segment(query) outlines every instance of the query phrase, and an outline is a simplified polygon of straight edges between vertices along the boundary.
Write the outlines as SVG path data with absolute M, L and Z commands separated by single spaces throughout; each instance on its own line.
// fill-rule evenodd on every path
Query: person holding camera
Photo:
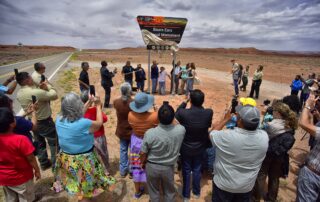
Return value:
M 0 93 L 4 93 L 10 95 L 13 93 L 16 88 L 17 84 L 16 80 L 15 79 L 15 75 L 13 75 L 9 77 L 4 83 L 0 84 Z M 8 86 L 11 82 L 11 84 L 8 88 Z
M 203 105 L 205 97 L 204 93 L 200 90 L 196 89 L 190 92 L 190 99 L 191 107 L 187 109 L 187 103 L 190 101 L 188 100 L 182 103 L 178 108 L 175 116 L 177 120 L 181 125 L 185 127 L 186 131 L 185 137 L 180 150 L 182 162 L 182 166 L 183 186 L 182 190 L 183 192 L 184 201 L 189 201 L 190 197 L 191 183 L 191 174 L 192 176 L 192 191 L 194 195 L 197 200 L 200 196 L 201 189 L 200 185 L 201 177 L 202 161 L 205 151 L 209 147 L 208 143 L 209 141 L 208 136 L 209 132 L 208 131 L 211 126 L 212 119 L 213 115 L 213 109 L 205 109 Z
M 299 125 L 303 129 L 316 139 L 316 144 L 310 152 L 303 167 L 300 169 L 298 178 L 297 191 L 297 195 L 296 202 L 313 201 L 318 201 L 320 197 L 320 157 L 319 159 L 320 153 L 320 127 L 315 126 L 312 121 L 312 112 L 319 98 L 315 98 L 315 94 L 310 94 L 310 95 L 302 111 L 300 120 Z
M 150 129 L 145 133 L 141 149 L 140 156 L 143 168 L 145 167 L 147 178 L 147 184 L 151 202 L 160 201 L 161 196 L 160 191 L 162 189 L 163 201 L 168 202 L 175 201 L 174 172 L 174 166 L 178 158 L 181 145 L 186 131 L 184 127 L 179 124 L 173 124 L 175 114 L 174 109 L 170 106 L 168 102 L 164 101 L 158 112 L 158 118 L 160 123 L 157 127 Z
M 46 146 L 46 139 L 50 147 L 51 155 L 51 160 L 54 165 L 55 162 L 57 142 L 57 137 L 55 125 L 53 121 L 51 116 L 52 112 L 50 105 L 50 101 L 56 100 L 58 98 L 56 90 L 52 86 L 46 82 L 40 83 L 39 88 L 35 87 L 31 76 L 26 72 L 19 72 L 16 77 L 18 83 L 21 87 L 17 93 L 17 99 L 24 111 L 28 111 L 28 107 L 33 103 L 37 102 L 38 108 L 36 112 L 37 120 L 37 129 L 34 133 L 35 139 L 38 143 L 38 157 L 42 171 L 52 166 L 48 156 Z M 32 119 L 32 115 L 30 113 L 27 118 Z
M 100 130 L 103 123 L 103 118 L 101 102 L 98 96 L 90 96 L 89 100 L 84 105 L 83 103 L 78 95 L 74 93 L 67 93 L 61 101 L 61 111 L 56 120 L 56 126 L 60 148 L 61 149 L 58 155 L 54 173 L 56 181 L 54 187 L 56 191 L 61 191 L 62 187 L 69 195 L 78 197 L 79 201 L 89 201 L 100 188 L 106 188 L 115 183 L 114 178 L 106 175 L 102 165 L 97 156 L 96 150 L 94 146 L 94 133 Z M 84 113 L 93 103 L 96 108 L 96 115 L 95 120 L 84 118 Z
M 268 136 L 266 132 L 258 128 L 260 121 L 260 111 L 251 105 L 247 104 L 248 105 L 239 105 L 236 107 L 237 123 L 237 127 L 231 130 L 230 129 L 222 130 L 226 124 L 231 118 L 231 108 L 226 112 L 225 117 L 221 120 L 219 124 L 215 125 L 209 136 L 213 146 L 215 147 L 216 155 L 214 167 L 213 190 L 212 201 L 218 202 L 227 201 L 232 201 L 236 199 L 239 201 L 250 201 L 251 197 L 251 192 L 253 188 L 262 163 L 267 151 L 268 145 Z
M 112 79 L 115 75 L 117 73 L 117 69 L 114 69 L 113 72 L 110 72 L 107 67 L 108 63 L 106 61 L 102 61 L 101 64 L 100 72 L 101 78 L 101 85 L 104 89 L 105 91 L 105 95 L 104 108 L 108 108 L 109 106 L 111 95 L 111 87 L 113 86 L 113 82 Z

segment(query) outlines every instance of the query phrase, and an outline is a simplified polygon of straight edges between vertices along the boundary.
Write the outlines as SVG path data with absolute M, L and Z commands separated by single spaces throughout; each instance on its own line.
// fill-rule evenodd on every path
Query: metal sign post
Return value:
M 176 57 L 176 53 L 177 52 L 173 51 L 173 69 L 171 78 L 172 86 L 172 90 L 171 94 L 174 95 L 175 95 L 175 84 L 176 86 L 175 82 L 176 78 L 174 77 L 176 76 L 175 73 Z
M 151 90 L 150 80 L 151 76 L 151 68 L 150 63 L 151 51 L 149 48 L 148 53 L 148 89 L 147 93 L 148 91 L 150 95 L 152 93 Z

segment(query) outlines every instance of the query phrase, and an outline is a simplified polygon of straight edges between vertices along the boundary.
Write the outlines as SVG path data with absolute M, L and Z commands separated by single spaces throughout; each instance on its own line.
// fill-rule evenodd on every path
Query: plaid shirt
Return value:
M 307 159 L 307 165 L 311 166 L 313 168 L 318 172 L 320 173 L 320 127 L 316 127 L 316 133 L 315 137 L 316 143 L 315 147 L 312 149 Z

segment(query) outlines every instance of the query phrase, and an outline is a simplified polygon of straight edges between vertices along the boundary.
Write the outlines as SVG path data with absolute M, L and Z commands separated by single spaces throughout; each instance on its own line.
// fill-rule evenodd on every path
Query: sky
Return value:
M 218 47 L 229 48 L 252 47 L 264 50 L 316 51 L 320 51 L 320 0 L 196 0 L 153 0 L 56 0 L 0 0 L 0 44 L 16 44 L 20 42 L 27 45 L 48 45 L 71 46 L 78 48 L 100 48 L 111 49 L 144 46 L 139 26 L 135 18 L 139 15 L 149 15 L 187 18 L 188 22 L 179 47 L 217 48 Z

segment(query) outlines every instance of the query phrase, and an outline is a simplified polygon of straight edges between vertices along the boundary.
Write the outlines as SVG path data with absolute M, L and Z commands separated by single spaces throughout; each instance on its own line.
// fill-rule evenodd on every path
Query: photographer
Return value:
M 312 114 L 311 112 L 314 108 L 316 103 L 319 98 L 315 98 L 315 95 L 311 94 L 306 102 L 305 106 L 302 111 L 301 118 L 299 123 L 300 127 L 306 131 L 312 136 L 314 136 L 317 142 L 313 149 L 310 152 L 306 160 L 305 166 L 301 168 L 299 174 L 297 188 L 297 197 L 296 202 L 308 201 L 316 201 L 319 199 L 320 187 L 320 158 L 319 160 L 320 152 L 320 127 L 316 127 L 313 123 L 311 118 Z
M 17 85 L 17 82 L 15 80 L 15 76 L 13 76 L 15 75 L 11 76 L 1 85 L 0 83 L 0 92 L 11 95 L 14 91 Z M 9 88 L 8 86 L 12 81 L 12 83 Z
M 100 72 L 101 78 L 101 86 L 104 88 L 105 92 L 105 97 L 104 108 L 108 108 L 109 106 L 111 94 L 111 87 L 113 86 L 113 82 L 112 79 L 115 75 L 117 73 L 117 69 L 115 68 L 112 73 L 108 70 L 107 65 L 108 65 L 106 61 L 102 61 L 101 64 Z
M 239 201 L 250 201 L 251 195 L 251 191 L 254 186 L 255 182 L 257 176 L 268 147 L 268 137 L 265 131 L 258 129 L 260 121 L 260 113 L 257 108 L 247 104 L 248 105 L 240 105 L 236 107 L 237 121 L 237 126 L 232 130 L 227 129 L 222 131 L 222 129 L 231 118 L 231 110 L 228 110 L 223 119 L 220 123 L 214 126 L 212 131 L 209 136 L 212 143 L 216 150 L 216 157 L 214 166 L 213 191 L 212 201 L 231 201 L 235 199 Z

